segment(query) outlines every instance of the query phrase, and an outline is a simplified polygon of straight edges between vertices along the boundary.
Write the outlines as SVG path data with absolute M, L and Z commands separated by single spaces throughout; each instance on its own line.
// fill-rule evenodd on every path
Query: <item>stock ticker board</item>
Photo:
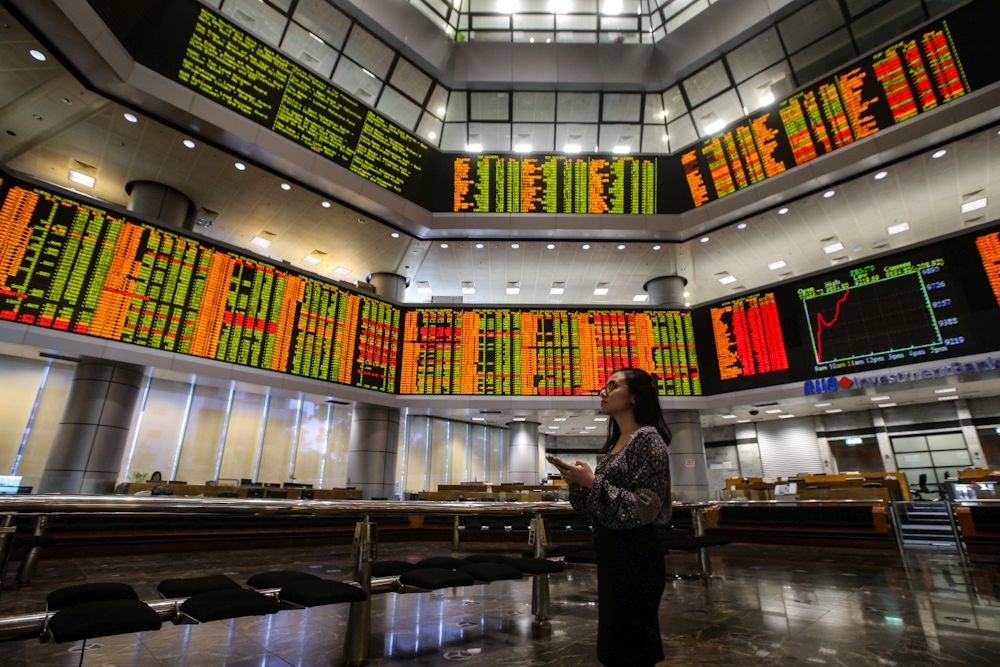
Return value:
M 423 395 L 587 396 L 596 394 L 609 374 L 621 366 L 639 366 L 659 375 L 664 396 L 695 396 L 778 384 L 821 376 L 878 369 L 997 350 L 992 333 L 1000 328 L 1000 230 L 990 227 L 749 294 L 688 310 L 551 307 L 439 307 L 392 304 L 236 250 L 140 221 L 67 193 L 0 175 L 0 320 L 67 332 L 388 393 Z
M 627 215 L 677 214 L 723 198 L 961 98 L 999 80 L 1000 46 L 990 28 L 1000 23 L 1000 4 L 989 0 L 973 2 L 809 85 L 694 145 L 670 155 L 442 153 L 396 122 L 390 121 L 330 82 L 329 74 L 312 71 L 194 0 L 149 0 L 125 4 L 114 0 L 88 0 L 138 62 L 350 171 L 433 212 L 522 214 Z
M 50 188 L 4 178 L 0 208 L 0 320 L 110 340 L 384 392 L 435 395 L 594 395 L 615 367 L 638 364 L 661 375 L 664 395 L 697 395 L 701 393 L 691 314 L 685 311 L 578 310 L 489 308 L 457 310 L 397 306 L 278 266 L 260 258 L 136 220 Z

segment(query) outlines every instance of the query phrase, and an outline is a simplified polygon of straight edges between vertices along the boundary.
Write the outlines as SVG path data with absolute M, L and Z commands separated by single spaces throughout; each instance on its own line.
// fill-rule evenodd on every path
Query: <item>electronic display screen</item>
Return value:
M 960 98 L 999 80 L 1000 44 L 990 28 L 1000 24 L 1000 3 L 984 0 L 967 5 L 794 94 L 673 155 L 525 154 L 444 154 L 311 71 L 193 0 L 150 0 L 143 2 L 88 0 L 136 61 L 388 190 L 434 212 L 523 214 L 528 213 L 649 215 L 681 213 L 725 197 Z
M 279 267 L 251 256 L 212 245 L 87 204 L 45 188 L 8 181 L 0 209 L 0 319 L 242 365 L 387 392 L 395 392 L 401 312 L 400 308 Z
M 509 307 L 432 307 L 395 305 L 277 266 L 265 260 L 137 220 L 53 190 L 0 176 L 0 319 L 389 393 L 415 395 L 584 396 L 596 394 L 610 373 L 623 366 L 637 366 L 658 374 L 663 396 L 698 396 L 936 360 L 998 350 L 993 332 L 1000 330 L 1000 225 L 953 237 L 687 311 L 658 309 Z
M 445 395 L 451 394 L 580 396 L 597 394 L 613 371 L 630 365 L 643 368 L 658 375 L 662 396 L 694 396 L 702 393 L 690 312 L 662 310 L 596 310 L 480 308 L 457 309 L 415 308 L 406 312 L 403 330 L 403 360 L 399 390 L 400 394 Z
M 999 349 L 992 333 L 1000 323 L 1000 233 L 990 230 L 937 241 L 928 247 L 914 248 L 772 288 L 765 293 L 742 296 L 694 310 L 706 394 L 729 391 L 967 355 Z

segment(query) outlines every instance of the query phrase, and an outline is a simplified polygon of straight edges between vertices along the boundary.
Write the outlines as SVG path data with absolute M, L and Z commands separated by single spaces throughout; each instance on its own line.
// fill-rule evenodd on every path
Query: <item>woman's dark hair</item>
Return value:
M 637 423 L 641 426 L 653 426 L 668 446 L 671 440 L 671 433 L 663 418 L 662 411 L 659 404 L 658 380 L 655 374 L 651 374 L 639 368 L 625 367 L 614 372 L 625 374 L 625 382 L 634 401 L 634 413 Z M 620 428 L 614 419 L 609 419 L 607 440 L 601 451 L 607 454 L 621 435 Z

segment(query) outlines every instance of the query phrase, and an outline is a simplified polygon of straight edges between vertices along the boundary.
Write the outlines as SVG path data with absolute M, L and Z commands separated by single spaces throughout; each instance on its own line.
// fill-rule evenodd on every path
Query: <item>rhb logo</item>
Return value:
M 841 389 L 847 390 L 854 385 L 854 380 L 846 376 L 837 377 L 833 377 L 811 380 L 807 380 L 804 384 L 804 394 L 809 395 L 835 392 Z

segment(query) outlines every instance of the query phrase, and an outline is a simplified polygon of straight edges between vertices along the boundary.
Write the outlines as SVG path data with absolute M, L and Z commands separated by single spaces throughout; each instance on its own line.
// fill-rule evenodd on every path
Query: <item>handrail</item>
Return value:
M 39 514 L 60 515 L 141 513 L 151 515 L 184 513 L 239 515 L 305 516 L 337 514 L 342 515 L 454 514 L 560 514 L 574 511 L 568 502 L 546 502 L 392 501 L 352 500 L 311 500 L 212 498 L 161 496 L 26 495 L 0 498 L 0 512 L 34 515 Z

